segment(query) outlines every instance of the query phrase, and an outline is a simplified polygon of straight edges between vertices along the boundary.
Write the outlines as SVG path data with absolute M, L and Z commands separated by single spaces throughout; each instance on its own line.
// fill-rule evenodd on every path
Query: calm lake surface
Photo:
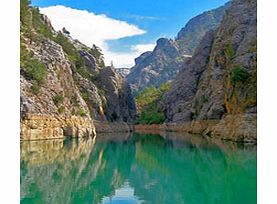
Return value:
M 112 203 L 133 204 L 142 203 L 165 204 L 230 204 L 253 204 L 257 202 L 257 163 L 256 146 L 245 146 L 208 139 L 195 135 L 168 133 L 164 135 L 136 134 L 98 134 L 96 138 L 36 141 L 21 143 L 21 169 L 20 173 L 21 203 L 40 203 L 63 204 L 72 203 L 76 204 L 89 203 L 107 204 Z

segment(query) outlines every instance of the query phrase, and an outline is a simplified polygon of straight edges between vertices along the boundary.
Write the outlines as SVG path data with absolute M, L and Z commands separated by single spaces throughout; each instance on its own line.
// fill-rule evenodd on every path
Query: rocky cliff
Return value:
M 234 0 L 228 9 L 218 29 L 207 33 L 196 50 L 194 55 L 182 69 L 177 77 L 172 83 L 172 88 L 166 95 L 164 101 L 164 109 L 166 116 L 168 122 L 180 122 L 196 120 L 200 121 L 205 120 L 222 120 L 219 125 L 211 129 L 210 134 L 218 134 L 223 130 L 230 133 L 226 138 L 243 141 L 249 126 L 255 130 L 257 104 L 256 101 L 256 83 L 257 61 L 257 9 L 256 0 Z M 255 140 L 256 132 L 252 130 L 252 140 Z M 238 126 L 245 131 L 238 134 Z
M 65 29 L 61 32 L 57 32 L 53 29 L 49 20 L 46 16 L 40 14 L 38 9 L 29 6 L 27 2 L 21 1 L 21 19 L 20 24 L 21 34 L 20 49 L 21 53 L 20 66 L 20 103 L 21 125 L 21 139 L 37 139 L 60 138 L 64 136 L 77 136 L 75 137 L 87 136 L 95 134 L 94 120 L 110 122 L 132 122 L 134 118 L 136 110 L 129 86 L 120 75 L 116 73 L 113 67 L 106 67 L 104 63 L 103 56 L 100 49 L 94 45 L 90 48 L 86 46 L 77 40 L 72 39 L 69 32 Z
M 188 23 L 181 29 L 177 35 L 176 41 L 178 45 L 180 50 L 184 53 L 191 55 L 193 54 L 199 43 L 202 39 L 206 33 L 207 31 L 216 29 L 219 25 L 225 13 L 226 9 L 228 9 L 230 5 L 230 2 L 229 2 L 225 4 L 225 5 L 215 9 L 208 11 L 205 12 L 195 17 L 188 21 Z
M 127 75 L 126 79 L 130 84 L 134 92 L 134 93 L 139 92 L 150 86 L 155 86 L 157 87 L 166 82 L 172 79 L 177 74 L 178 70 L 182 67 L 184 62 L 189 58 L 189 56 L 183 55 L 180 51 L 176 42 L 172 40 L 164 38 L 160 38 L 162 39 L 157 40 L 157 44 L 153 52 L 147 52 L 135 59 L 135 66 L 131 69 L 130 74 Z
M 144 53 L 142 55 L 135 59 L 135 66 L 131 68 L 130 74 L 127 75 L 127 80 L 131 85 L 134 92 L 139 92 L 150 86 L 155 86 L 157 87 L 166 82 L 173 79 L 188 60 L 194 52 L 196 47 L 199 43 L 207 31 L 211 29 L 216 29 L 219 25 L 221 21 L 226 9 L 229 7 L 229 3 L 219 8 L 209 11 L 199 15 L 191 19 L 186 25 L 178 34 L 176 39 L 174 40 L 163 38 L 157 40 L 157 44 L 153 51 Z
M 130 68 L 117 68 L 115 69 L 118 74 L 120 74 L 124 79 L 130 72 Z

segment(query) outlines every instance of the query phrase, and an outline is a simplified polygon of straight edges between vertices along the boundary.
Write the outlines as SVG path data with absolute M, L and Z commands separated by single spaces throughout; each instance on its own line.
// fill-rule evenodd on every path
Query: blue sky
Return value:
M 128 58 L 133 58 L 145 51 L 152 48 L 158 38 L 163 37 L 174 38 L 182 27 L 193 17 L 203 12 L 220 6 L 226 3 L 229 0 L 146 0 L 64 0 L 33 0 L 32 4 L 39 7 L 47 7 L 59 5 L 62 5 L 67 8 L 68 7 L 78 10 L 85 10 L 90 12 L 97 16 L 105 14 L 107 18 L 125 22 L 130 25 L 136 26 L 137 29 L 132 29 L 129 27 L 121 28 L 127 32 L 125 36 L 121 34 L 110 38 L 106 37 L 103 41 L 103 43 L 96 40 L 95 42 L 103 46 L 104 53 L 108 55 L 111 54 L 111 57 L 108 56 L 109 60 L 114 57 L 114 63 L 117 67 L 124 66 L 131 66 L 130 59 L 127 60 L 128 53 L 134 52 Z M 52 23 L 58 18 L 64 18 L 56 14 L 58 12 L 67 13 L 67 11 L 60 8 L 53 11 L 54 7 L 49 14 L 50 19 Z M 124 57 L 117 59 L 116 54 L 126 54 L 126 61 Z M 116 27 L 111 26 L 111 30 L 107 32 L 113 33 Z M 85 17 L 79 18 L 80 22 L 78 25 L 82 24 L 82 19 L 84 22 Z M 48 14 L 49 10 L 44 10 L 43 13 Z M 74 38 L 79 36 L 76 30 Z M 68 25 L 74 30 L 73 25 Z M 63 17 L 66 18 L 67 14 Z

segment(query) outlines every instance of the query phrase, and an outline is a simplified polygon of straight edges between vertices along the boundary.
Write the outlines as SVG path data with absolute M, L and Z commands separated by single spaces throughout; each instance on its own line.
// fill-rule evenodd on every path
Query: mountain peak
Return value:
M 176 40 L 165 38 L 161 38 L 157 40 L 156 45 L 153 52 L 147 52 L 135 59 L 135 66 L 131 70 L 130 74 L 126 77 L 129 83 L 131 84 L 135 91 L 141 91 L 145 88 L 149 86 L 158 86 L 175 77 L 185 62 L 191 57 L 201 40 L 204 36 L 209 30 L 214 29 L 218 27 L 229 4 L 210 11 L 201 14 L 193 18 L 187 23 L 185 27 L 181 29 L 177 36 Z

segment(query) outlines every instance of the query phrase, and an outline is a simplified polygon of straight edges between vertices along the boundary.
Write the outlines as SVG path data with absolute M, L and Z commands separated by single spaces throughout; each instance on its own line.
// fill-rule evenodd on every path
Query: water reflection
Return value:
M 121 188 L 115 190 L 115 195 L 111 197 L 105 197 L 102 199 L 102 203 L 105 204 L 126 203 L 131 204 L 138 204 L 142 202 L 134 195 L 134 188 L 130 187 L 129 183 L 127 182 L 125 182 Z
M 25 142 L 21 143 L 21 203 L 27 203 L 188 203 L 192 204 L 211 203 L 256 203 L 256 146 L 241 147 L 236 144 L 206 139 L 200 136 L 169 133 L 165 135 L 112 134 L 98 135 L 96 139 L 52 140 L 47 141 Z

